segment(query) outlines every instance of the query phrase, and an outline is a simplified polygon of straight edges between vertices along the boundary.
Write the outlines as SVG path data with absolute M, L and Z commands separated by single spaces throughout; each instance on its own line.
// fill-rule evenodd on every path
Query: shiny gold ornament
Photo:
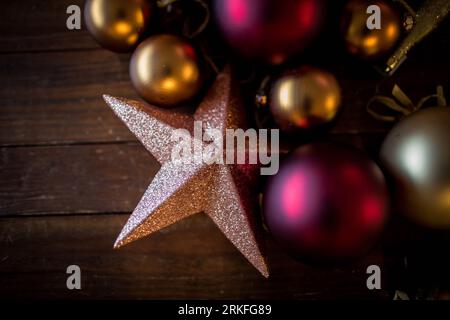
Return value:
M 341 99 L 339 84 L 332 74 L 316 68 L 304 66 L 298 69 L 285 73 L 274 81 L 270 94 L 269 103 L 270 110 L 278 126 L 283 130 L 287 132 L 294 131 L 297 129 L 309 129 L 322 124 L 329 122 L 334 119 L 339 110 Z
M 91 34 L 101 46 L 113 51 L 120 52 L 127 52 L 132 50 L 137 44 L 145 30 L 149 22 L 150 10 L 149 0 L 87 0 L 84 9 L 84 17 L 87 28 Z
M 191 44 L 178 36 L 170 35 L 157 35 L 150 38 L 141 43 L 135 51 L 131 59 L 130 66 L 130 75 L 132 83 L 139 94 L 148 102 L 157 106 L 164 107 L 172 107 L 187 101 L 195 96 L 201 88 L 203 81 L 201 66 L 199 57 Z
M 341 31 L 345 40 L 348 52 L 364 59 L 373 59 L 381 56 L 391 50 L 398 40 L 401 33 L 402 23 L 396 11 L 390 4 L 385 1 L 379 1 L 351 0 L 346 6 L 343 14 L 341 18 Z M 366 12 L 369 5 L 375 5 L 379 6 L 381 14 L 381 29 L 369 29 L 367 26 L 367 19 L 371 16 Z
M 421 225 L 433 228 L 450 228 L 450 149 L 449 145 L 450 133 L 450 107 L 431 107 L 413 113 L 397 124 L 390 132 L 383 143 L 380 156 L 383 166 L 392 180 L 394 195 L 393 199 L 397 210 Z
M 391 73 L 402 63 L 410 49 L 425 38 L 428 35 L 448 16 L 450 9 L 450 0 L 427 0 L 414 16 L 414 25 L 410 33 L 407 35 L 398 48 L 387 61 L 385 72 L 387 73 Z

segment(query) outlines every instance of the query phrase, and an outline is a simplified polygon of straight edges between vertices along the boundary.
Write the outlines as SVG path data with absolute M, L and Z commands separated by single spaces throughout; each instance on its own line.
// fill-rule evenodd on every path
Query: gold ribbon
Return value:
M 366 107 L 367 112 L 374 118 L 380 121 L 387 122 L 394 122 L 402 119 L 408 115 L 418 110 L 429 100 L 433 98 L 437 99 L 437 106 L 447 106 L 443 88 L 441 85 L 437 86 L 436 93 L 423 97 L 416 105 L 412 101 L 396 83 L 392 90 L 392 97 L 380 95 L 376 95 L 369 100 Z M 373 104 L 377 104 L 394 111 L 400 114 L 396 116 L 384 114 L 374 109 Z

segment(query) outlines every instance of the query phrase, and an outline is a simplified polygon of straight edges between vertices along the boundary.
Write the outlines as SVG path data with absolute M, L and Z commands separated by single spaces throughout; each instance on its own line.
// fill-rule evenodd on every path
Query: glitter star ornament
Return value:
M 203 129 L 212 128 L 220 131 L 225 140 L 225 129 L 245 128 L 245 119 L 244 112 L 231 81 L 230 69 L 227 67 L 217 78 L 193 116 L 162 109 L 136 101 L 104 95 L 105 100 L 115 113 L 128 127 L 162 166 L 159 170 L 119 235 L 114 246 L 118 248 L 128 243 L 148 235 L 191 215 L 202 212 L 209 216 L 223 233 L 233 244 L 263 276 L 268 277 L 268 269 L 260 245 L 259 234 L 253 210 L 256 206 L 257 195 L 254 190 L 259 174 L 259 165 L 245 164 L 222 164 L 218 163 L 208 164 L 203 161 L 193 161 L 189 163 L 172 160 L 172 151 L 177 141 L 172 141 L 172 135 L 175 129 L 186 129 L 196 144 L 205 147 L 209 144 L 194 137 L 194 121 L 202 121 Z

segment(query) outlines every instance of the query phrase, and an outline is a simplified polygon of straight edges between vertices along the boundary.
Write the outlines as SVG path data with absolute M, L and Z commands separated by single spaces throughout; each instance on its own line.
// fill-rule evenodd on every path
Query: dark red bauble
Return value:
M 338 263 L 359 257 L 368 251 L 374 244 L 384 225 L 388 210 L 388 193 L 383 174 L 376 164 L 360 151 L 351 147 L 335 144 L 317 143 L 300 147 L 282 163 L 278 173 L 270 178 L 264 196 L 264 213 L 265 221 L 274 238 L 293 256 L 310 263 Z
M 303 49 L 308 43 L 320 30 L 324 17 L 324 11 L 323 0 L 214 0 L 214 12 L 219 26 L 230 45 L 237 51 L 248 58 L 255 58 L 269 63 L 276 64 L 283 62 L 291 55 Z

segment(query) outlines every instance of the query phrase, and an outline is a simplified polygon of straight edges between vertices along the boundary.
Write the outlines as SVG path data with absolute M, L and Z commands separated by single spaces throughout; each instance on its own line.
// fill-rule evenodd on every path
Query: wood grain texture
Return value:
M 125 212 L 132 211 L 159 168 L 159 164 L 139 142 L 120 144 L 100 144 L 57 146 L 16 147 L 6 147 L 0 148 L 0 175 L 2 183 L 0 185 L 0 216 L 48 214 L 69 214 L 73 213 L 82 214 Z M 366 151 L 376 157 L 377 147 L 383 136 L 378 135 L 361 136 L 357 135 L 333 135 L 332 140 L 354 145 Z
M 135 139 L 106 106 L 102 98 L 103 93 L 131 98 L 138 98 L 129 81 L 128 70 L 129 55 L 119 55 L 103 50 L 8 54 L 0 56 L 0 141 L 0 145 L 61 144 L 92 142 L 134 141 Z M 390 125 L 377 122 L 368 115 L 365 109 L 368 99 L 373 95 L 381 79 L 374 70 L 367 69 L 365 73 L 358 73 L 353 70 L 351 65 L 339 65 L 332 68 L 341 84 L 343 97 L 343 110 L 335 124 L 331 129 L 331 133 L 375 133 L 386 132 Z M 380 83 L 383 94 L 389 94 L 394 83 L 398 83 L 415 101 L 424 96 L 433 93 L 437 84 L 448 85 L 448 71 L 440 65 L 447 59 L 442 56 L 449 52 L 444 50 L 436 59 L 424 59 L 420 53 L 406 63 L 410 66 L 401 70 L 392 78 Z M 429 73 L 434 75 L 432 83 L 428 78 Z
M 383 291 L 369 291 L 366 287 L 366 267 L 374 262 L 382 266 L 383 258 L 379 253 L 374 253 L 358 264 L 344 268 L 324 269 L 309 267 L 293 261 L 282 253 L 269 241 L 268 259 L 273 275 L 268 279 L 264 279 L 217 229 L 209 218 L 203 215 L 195 215 L 137 242 L 118 250 L 112 250 L 112 243 L 126 220 L 127 215 L 108 215 L 92 216 L 21 218 L 2 218 L 0 225 L 0 297 L 66 298 L 85 299 L 89 298 L 206 299 L 239 299 L 244 298 L 275 299 L 354 298 L 358 299 L 381 298 L 387 294 Z M 66 287 L 66 268 L 73 264 L 79 265 L 82 271 L 82 290 L 69 291 Z
M 38 53 L 25 53 L 9 55 L 0 55 L 0 63 L 3 67 L 0 72 L 0 81 L 2 85 L 0 89 L 0 143 L 5 145 L 70 143 L 79 142 L 135 140 L 128 131 L 106 106 L 102 99 L 102 94 L 107 93 L 114 95 L 129 97 L 136 97 L 128 78 L 128 56 L 119 55 L 103 50 L 89 51 Z
M 0 215 L 33 214 L 95 213 L 110 212 L 131 212 L 159 167 L 159 165 L 140 144 L 99 145 L 66 146 L 56 147 L 31 147 L 9 148 L 0 149 L 1 155 L 0 163 L 2 182 L 0 186 Z
M 21 0 L 19 1 L 3 1 L 0 23 L 0 52 L 43 51 L 66 50 L 93 48 L 99 47 L 89 34 L 82 23 L 82 30 L 77 30 L 69 31 L 66 27 L 66 20 L 68 16 L 66 12 L 67 7 L 71 5 L 78 5 L 83 10 L 84 0 L 49 0 L 45 1 L 27 0 Z
M 111 298 L 195 299 L 222 298 L 312 299 L 325 298 L 389 298 L 387 290 L 395 289 L 400 277 L 409 287 L 416 274 L 405 275 L 401 267 L 405 252 L 413 254 L 419 245 L 421 253 L 414 256 L 417 261 L 423 261 L 422 251 L 435 264 L 442 266 L 436 273 L 436 268 L 423 269 L 441 282 L 450 263 L 444 264 L 441 258 L 446 249 L 447 235 L 429 242 L 430 235 L 404 223 L 390 228 L 383 247 L 355 265 L 339 268 L 318 268 L 302 265 L 283 254 L 267 235 L 268 257 L 272 275 L 269 280 L 263 279 L 207 218 L 200 214 L 187 219 L 117 251 L 112 249 L 113 242 L 159 166 L 101 99 L 101 94 L 138 98 L 129 81 L 128 66 L 130 55 L 116 54 L 100 48 L 85 30 L 71 31 L 66 30 L 66 7 L 71 4 L 83 5 L 84 0 L 4 1 L 0 13 L 0 298 L 64 298 L 68 299 Z M 438 83 L 449 89 L 449 43 L 448 30 L 450 23 L 446 22 L 437 32 L 417 47 L 392 78 L 382 79 L 367 62 L 341 58 L 345 54 L 337 48 L 324 44 L 325 49 L 316 57 L 317 63 L 333 72 L 342 86 L 343 109 L 333 128 L 319 138 L 349 143 L 365 150 L 375 159 L 381 142 L 390 125 L 380 124 L 369 117 L 364 109 L 368 100 L 377 90 L 387 95 L 396 82 L 414 101 L 433 92 Z M 366 289 L 366 266 L 373 263 L 381 266 L 383 271 L 383 290 L 372 292 Z M 65 270 L 69 264 L 78 264 L 82 270 L 82 291 L 68 291 L 65 285 L 67 276 Z M 437 242 L 441 245 L 439 252 L 428 254 Z

